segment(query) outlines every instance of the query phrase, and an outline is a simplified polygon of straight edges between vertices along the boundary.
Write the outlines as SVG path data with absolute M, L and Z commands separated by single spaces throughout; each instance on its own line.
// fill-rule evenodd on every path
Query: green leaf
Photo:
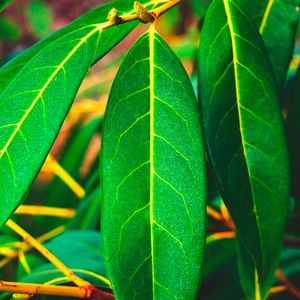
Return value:
M 116 7 L 120 12 L 124 13 L 132 11 L 134 0 L 120 0 L 116 1 L 111 1 L 85 14 L 68 25 L 53 33 L 46 37 L 36 44 L 22 53 L 2 67 L 0 70 L 0 95 L 24 66 L 27 63 L 40 51 L 54 41 L 57 40 L 65 35 L 80 29 L 81 28 L 106 21 L 107 15 L 112 7 Z M 121 26 L 117 26 L 110 28 L 109 32 L 113 40 L 120 34 L 123 38 L 139 23 L 136 21 L 124 24 Z M 97 49 L 94 56 L 93 63 L 97 62 L 103 55 L 103 50 L 101 46 Z M 150 1 L 144 0 L 139 3 L 144 3 L 149 5 Z
M 249 253 L 237 235 L 236 242 L 237 246 L 238 262 L 239 273 L 240 277 L 241 285 L 243 288 L 245 295 L 248 299 L 261 300 L 266 299 L 269 294 L 270 289 L 275 282 L 275 270 L 279 263 L 280 257 L 279 252 L 280 254 L 280 247 L 276 257 L 273 261 L 273 265 L 271 270 L 265 281 L 261 283 L 258 282 L 258 278 L 254 262 Z
M 11 82 L 0 96 L 0 178 L 2 178 L 0 190 L 0 209 L 1 213 L 0 226 L 4 224 L 22 200 L 28 191 L 49 151 L 52 145 L 82 81 L 92 63 L 103 56 L 115 45 L 136 25 L 127 23 L 118 26 L 102 29 L 103 23 L 86 25 L 68 33 L 50 43 L 39 51 L 23 68 Z M 102 22 L 107 21 L 103 17 Z
M 300 112 L 300 65 L 299 67 L 296 76 L 295 82 L 293 86 L 293 90 L 292 94 L 291 99 L 289 99 L 287 119 L 286 125 L 287 127 L 287 133 L 291 163 L 292 177 L 292 192 L 298 201 L 300 198 L 300 190 L 299 186 L 300 176 L 300 142 L 299 138 L 300 132 L 300 124 L 299 120 Z
M 12 20 L 4 18 L 0 18 L 0 42 L 3 41 L 11 40 L 14 41 L 18 39 L 20 35 L 19 29 L 17 25 Z
M 205 134 L 209 158 L 223 198 L 241 236 L 243 242 L 255 261 L 260 280 L 265 279 L 270 270 L 280 244 L 288 212 L 289 180 L 288 158 L 281 113 L 279 107 L 279 101 L 276 93 L 277 89 L 270 64 L 260 35 L 253 23 L 241 9 L 238 5 L 239 1 L 221 0 L 215 0 L 208 11 L 201 36 L 199 72 L 200 80 L 199 94 L 203 117 Z
M 52 12 L 49 6 L 45 3 L 39 0 L 31 0 L 28 9 L 28 19 L 31 29 L 35 36 L 39 37 L 43 37 L 44 36 L 50 32 L 52 28 L 53 19 Z
M 198 299 L 211 300 L 229 299 L 240 300 L 245 298 L 241 287 L 237 268 L 236 255 L 235 239 L 231 238 L 217 238 L 215 239 L 208 236 L 205 252 L 205 256 L 203 266 L 203 273 L 202 271 L 203 282 Z
M 160 36 L 151 29 L 137 41 L 124 60 L 115 79 L 111 92 L 104 121 L 101 160 L 101 170 L 103 194 L 101 209 L 101 224 L 104 253 L 107 271 L 118 299 L 195 299 L 200 281 L 200 272 L 205 240 L 205 201 L 206 197 L 205 178 L 205 163 L 196 97 L 189 79 L 179 60 Z
M 0 0 L 0 12 L 1 12 L 10 4 L 15 0 Z
M 241 0 L 241 6 L 253 19 L 261 34 L 269 54 L 272 64 L 275 76 L 279 87 L 282 87 L 285 81 L 290 61 L 293 54 L 295 38 L 299 19 L 299 0 L 257 0 L 253 1 L 245 0 Z
M 191 4 L 192 7 L 195 13 L 200 20 L 203 19 L 211 2 L 211 0 L 190 0 Z
M 99 228 L 100 216 L 99 218 L 100 205 L 101 193 L 100 188 L 97 188 L 93 191 L 83 199 L 82 200 L 77 208 L 75 216 L 70 220 L 67 226 L 68 229 L 94 229 Z

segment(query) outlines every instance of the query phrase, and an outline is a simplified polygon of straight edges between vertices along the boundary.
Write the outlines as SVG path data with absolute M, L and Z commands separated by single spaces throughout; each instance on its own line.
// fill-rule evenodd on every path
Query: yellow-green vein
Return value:
M 274 0 L 269 0 L 269 1 L 266 8 L 262 21 L 261 25 L 259 29 L 259 32 L 262 34 L 266 26 L 268 18 L 269 18 L 271 9 L 274 3 Z
M 152 287 L 153 299 L 155 299 L 154 287 L 155 285 L 154 270 L 154 241 L 153 228 L 154 224 L 153 215 L 153 191 L 154 185 L 153 187 L 154 173 L 154 103 L 155 99 L 154 88 L 154 40 L 155 28 L 153 23 L 149 30 L 149 55 L 150 77 L 150 200 L 149 198 L 150 204 L 149 208 L 150 210 L 150 219 L 151 243 L 151 247 L 152 279 Z

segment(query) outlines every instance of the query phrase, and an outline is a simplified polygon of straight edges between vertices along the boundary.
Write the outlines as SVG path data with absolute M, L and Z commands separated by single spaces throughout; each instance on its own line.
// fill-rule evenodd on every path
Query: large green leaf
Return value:
M 50 43 L 39 51 L 22 69 L 13 79 L 0 96 L 0 176 L 1 180 L 0 193 L 0 209 L 1 213 L 0 226 L 4 224 L 26 194 L 38 172 L 52 145 L 79 87 L 91 64 L 104 55 L 134 27 L 134 23 L 128 23 L 108 28 L 102 29 L 102 23 L 94 23 L 80 27 L 66 34 Z M 101 22 L 107 21 L 105 16 Z
M 23 52 L 0 69 L 0 93 L 8 86 L 13 79 L 29 60 L 31 60 L 36 53 L 40 51 L 54 41 L 57 40 L 65 35 L 84 27 L 99 23 L 102 23 L 106 21 L 107 15 L 111 8 L 115 7 L 119 9 L 120 13 L 132 12 L 134 0 L 118 0 L 116 1 L 111 1 L 85 14 L 73 22 L 50 35 L 46 37 L 30 48 Z M 109 32 L 113 40 L 121 33 L 123 37 L 134 28 L 139 22 L 135 21 L 124 24 L 121 26 L 117 26 L 110 28 Z M 99 46 L 96 51 L 93 60 L 93 64 L 103 56 L 103 45 Z M 152 1 L 142 0 L 141 3 L 145 3 L 145 5 L 153 3 Z
M 299 19 L 299 7 L 300 3 L 299 0 L 257 0 L 253 1 L 245 0 L 241 0 L 241 5 L 254 21 L 256 26 L 258 27 L 270 56 L 271 61 L 279 88 L 283 85 L 286 78 L 288 67 L 293 54 L 295 37 L 296 32 Z
M 101 228 L 103 236 L 103 245 L 107 271 L 118 299 L 195 299 L 200 281 L 200 271 L 205 240 L 205 165 L 198 111 L 195 96 L 189 79 L 179 60 L 160 36 L 151 29 L 149 33 L 144 34 L 129 52 L 120 68 L 112 88 L 104 121 L 101 161 L 102 165 L 101 171 L 103 192 Z
M 223 198 L 235 223 L 243 241 L 254 260 L 261 280 L 265 278 L 270 269 L 280 243 L 288 212 L 289 178 L 288 161 L 286 145 L 281 114 L 276 93 L 277 89 L 270 64 L 259 32 L 252 22 L 239 7 L 239 1 L 221 0 L 215 0 L 209 9 L 205 20 L 201 38 L 200 53 L 200 66 L 199 70 L 200 82 L 199 95 L 202 109 L 206 141 L 210 160 Z

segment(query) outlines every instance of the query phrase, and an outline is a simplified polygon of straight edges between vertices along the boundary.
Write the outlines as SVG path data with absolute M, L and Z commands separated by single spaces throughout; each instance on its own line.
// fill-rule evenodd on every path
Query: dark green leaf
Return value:
M 60 164 L 75 180 L 80 182 L 80 172 L 85 158 L 87 153 L 88 148 L 92 138 L 96 133 L 100 131 L 100 126 L 102 119 L 97 117 L 91 121 L 77 129 L 72 135 L 70 140 L 63 151 L 62 156 L 60 160 Z M 47 198 L 45 204 L 51 206 L 74 207 L 76 204 L 76 197 L 73 197 L 73 193 L 70 189 L 59 177 L 55 177 L 51 183 L 47 191 Z M 62 200 L 62 194 L 66 201 Z
M 263 283 L 258 283 L 258 277 L 254 262 L 249 253 L 242 242 L 238 236 L 236 240 L 237 245 L 238 261 L 239 272 L 241 285 L 243 288 L 245 295 L 247 299 L 252 299 L 256 300 L 261 299 L 261 300 L 266 299 L 269 293 L 271 288 L 275 281 L 275 270 L 279 263 L 280 256 L 279 255 L 279 250 L 275 259 L 274 259 L 272 268 L 269 274 L 266 279 Z
M 0 0 L 0 12 L 4 10 L 8 5 L 14 1 L 15 0 Z
M 257 0 L 253 1 L 245 0 L 241 0 L 241 5 L 245 10 L 253 19 L 261 34 L 269 54 L 278 85 L 280 88 L 284 84 L 286 77 L 289 64 L 293 54 L 295 37 L 296 32 L 299 19 L 299 0 Z
M 70 221 L 67 226 L 68 229 L 94 229 L 99 228 L 100 218 L 100 203 L 101 195 L 100 188 L 96 188 L 95 190 L 88 194 L 85 198 L 81 200 L 81 202 L 78 207 L 75 215 Z
M 300 138 L 299 140 L 300 132 L 300 124 L 299 120 L 300 112 L 300 68 L 299 66 L 297 73 L 295 81 L 293 88 L 292 96 L 289 102 L 288 112 L 287 119 L 287 132 L 291 162 L 292 174 L 292 192 L 298 201 L 300 198 L 300 189 L 299 185 L 300 175 Z
M 43 48 L 30 60 L 10 83 L 0 96 L 0 176 L 1 180 L 0 193 L 1 200 L 0 205 L 1 214 L 0 221 L 0 226 L 2 226 L 25 196 L 37 174 L 53 143 L 79 87 L 91 64 L 104 55 L 125 36 L 134 27 L 136 22 L 126 23 L 118 26 L 102 29 L 102 23 L 94 23 L 76 29 L 49 43 Z M 105 16 L 101 22 L 107 21 Z
M 39 0 L 31 0 L 28 9 L 28 18 L 31 29 L 34 34 L 38 37 L 42 37 L 49 33 L 51 31 L 52 27 L 52 23 L 53 19 L 52 12 L 49 6 L 45 3 Z
M 2 41 L 13 40 L 17 40 L 19 37 L 19 31 L 18 27 L 12 20 L 4 18 L 0 18 L 0 42 Z M 1 83 L 1 79 L 0 81 Z
M 203 282 L 198 299 L 209 300 L 231 299 L 240 300 L 245 298 L 241 287 L 237 267 L 236 253 L 235 240 L 232 238 L 214 239 L 213 236 L 208 236 L 203 267 Z
M 205 162 L 196 99 L 189 79 L 179 60 L 158 34 L 151 30 L 142 36 L 127 55 L 116 77 L 109 99 L 104 124 L 101 160 L 102 164 L 101 172 L 103 189 L 101 228 L 107 271 L 118 299 L 195 299 L 200 281 L 200 271 L 205 240 Z
M 288 212 L 289 180 L 288 159 L 282 119 L 277 94 L 277 88 L 272 75 L 272 70 L 259 32 L 252 22 L 239 7 L 239 1 L 221 0 L 215 0 L 210 7 L 205 20 L 201 37 L 200 54 L 200 66 L 199 70 L 200 84 L 199 94 L 201 101 L 206 141 L 210 160 L 223 198 L 242 238 L 243 242 L 254 259 L 261 280 L 265 279 L 269 272 L 281 241 L 283 229 L 285 225 Z

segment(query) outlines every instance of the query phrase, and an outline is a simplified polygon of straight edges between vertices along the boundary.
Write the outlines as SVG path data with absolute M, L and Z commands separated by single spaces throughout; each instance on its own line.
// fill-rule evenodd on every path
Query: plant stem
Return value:
M 74 193 L 78 198 L 83 198 L 85 195 L 85 190 L 81 187 L 79 183 L 77 183 L 63 167 L 50 155 L 49 155 L 44 166 L 44 167 L 49 169 L 65 183 Z
M 235 232 L 231 231 L 227 231 L 229 232 L 221 232 L 209 235 L 207 238 L 207 243 L 213 242 L 213 241 L 221 239 L 228 239 L 235 238 Z
M 288 279 L 282 271 L 282 270 L 278 268 L 276 271 L 276 275 L 279 279 L 286 287 L 287 290 L 298 299 L 300 299 L 300 292 Z
M 65 230 L 65 227 L 62 225 L 44 234 L 37 238 L 37 240 L 41 243 L 46 241 L 54 237 L 59 234 Z M 14 258 L 16 258 L 19 254 L 20 250 L 12 250 L 12 252 L 8 255 L 4 259 L 0 260 L 0 268 L 1 268 L 8 263 Z M 30 250 L 32 247 L 32 246 L 25 242 L 18 242 L 18 244 L 13 246 L 20 248 L 22 252 L 26 252 Z
M 86 288 L 91 286 L 92 285 L 88 282 L 80 278 L 75 274 L 56 257 L 48 250 L 37 240 L 28 233 L 22 228 L 14 222 L 12 220 L 8 220 L 6 224 L 11 229 L 18 234 L 27 242 L 33 247 L 37 250 L 46 258 L 59 270 L 71 281 L 75 284 L 80 287 L 84 287 Z
M 75 210 L 73 209 L 64 208 L 48 207 L 43 206 L 27 205 L 20 205 L 14 213 L 15 214 L 37 215 L 48 216 L 50 216 L 62 218 L 71 218 L 75 215 Z
M 87 298 L 87 291 L 81 287 L 58 286 L 45 285 L 39 284 L 34 284 L 20 283 L 14 282 L 0 281 L 0 291 L 5 292 L 9 292 L 21 294 L 43 295 L 47 295 L 66 296 L 80 298 Z
M 156 2 L 152 2 L 148 3 L 148 5 L 154 3 L 152 4 L 157 4 L 164 3 L 159 7 L 148 11 L 150 12 L 154 15 L 156 19 L 161 15 L 166 12 L 173 7 L 177 5 L 183 1 L 184 0 L 170 0 L 168 1 Z M 121 24 L 138 19 L 138 17 L 136 13 L 129 13 L 127 14 L 121 15 L 118 20 L 119 21 L 112 22 L 114 21 L 110 21 L 103 23 L 99 24 L 99 29 L 103 30 L 104 29 L 117 25 Z M 147 7 L 147 4 L 143 5 Z

